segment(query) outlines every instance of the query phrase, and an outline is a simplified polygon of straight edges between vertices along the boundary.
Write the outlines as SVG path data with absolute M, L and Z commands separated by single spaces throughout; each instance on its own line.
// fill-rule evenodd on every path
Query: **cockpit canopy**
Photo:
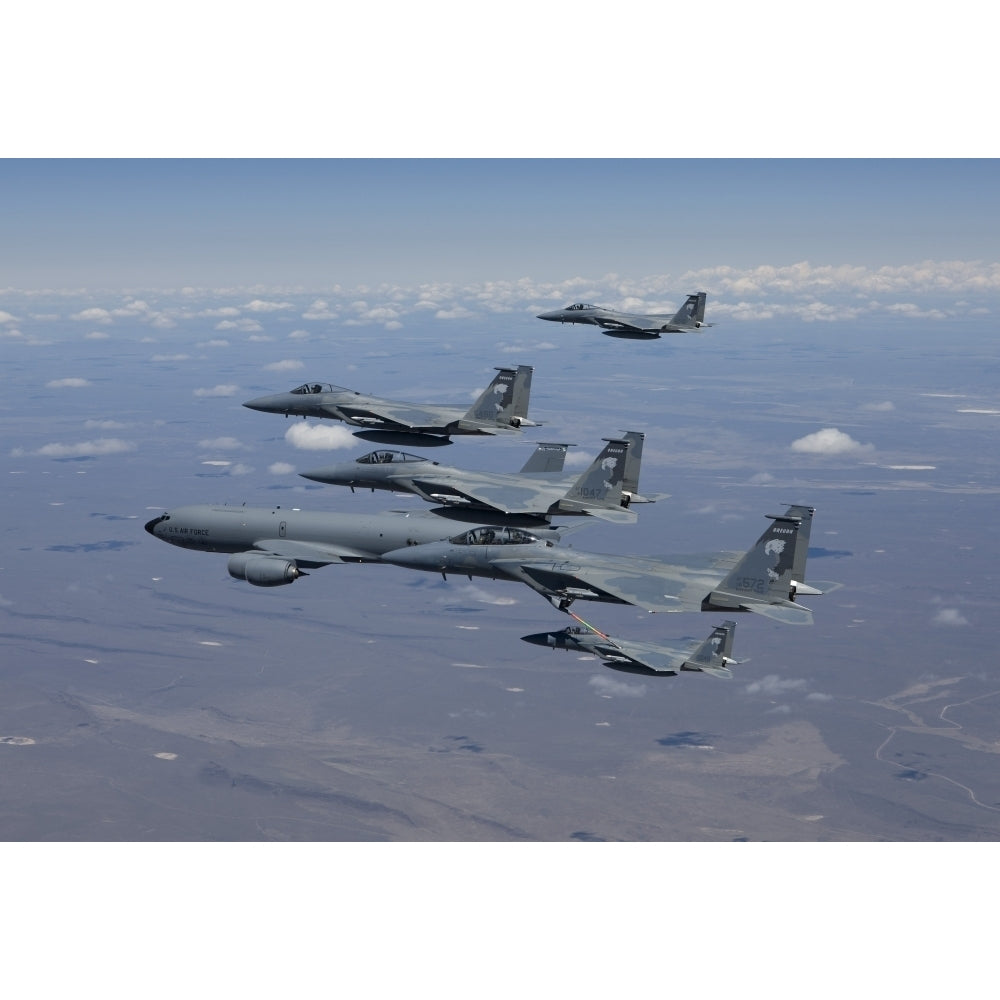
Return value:
M 337 392 L 347 392 L 351 391 L 341 387 L 330 384 L 312 383 L 306 383 L 292 390 L 291 393 L 304 395 Z
M 576 303 L 566 307 L 566 311 L 571 311 L 592 310 L 598 307 L 591 304 L 581 303 Z
M 541 541 L 537 536 L 527 531 L 513 527 L 489 526 L 481 526 L 473 529 L 451 538 L 450 542 L 457 545 L 504 545 L 527 544 L 535 543 Z
M 357 459 L 358 464 L 390 464 L 413 462 L 430 462 L 428 459 L 405 452 L 388 450 L 377 450 L 369 453 Z

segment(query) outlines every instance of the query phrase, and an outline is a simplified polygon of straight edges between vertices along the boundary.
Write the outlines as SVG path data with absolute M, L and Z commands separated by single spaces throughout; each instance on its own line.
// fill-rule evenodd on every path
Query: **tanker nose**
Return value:
M 144 525 L 146 531 L 155 537 L 156 535 L 156 527 L 162 522 L 169 519 L 169 514 L 164 514 L 151 520 Z

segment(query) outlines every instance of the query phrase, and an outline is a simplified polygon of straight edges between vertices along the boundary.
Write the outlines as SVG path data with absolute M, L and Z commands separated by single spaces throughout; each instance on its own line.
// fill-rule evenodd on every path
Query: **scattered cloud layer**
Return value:
M 806 322 L 849 322 L 878 315 L 931 324 L 993 312 L 1000 287 L 1000 263 L 978 260 L 924 261 L 899 265 L 815 264 L 807 260 L 785 265 L 717 266 L 677 273 L 662 273 L 634 278 L 611 273 L 596 277 L 573 276 L 557 282 L 529 278 L 458 283 L 437 280 L 413 285 L 391 283 L 322 289 L 271 289 L 209 288 L 150 292 L 148 300 L 127 294 L 103 293 L 105 302 L 77 308 L 72 299 L 85 295 L 92 302 L 96 295 L 82 290 L 43 290 L 48 299 L 68 301 L 63 317 L 98 328 L 89 337 L 116 325 L 143 325 L 162 330 L 212 319 L 218 332 L 265 336 L 267 331 L 296 339 L 333 327 L 377 326 L 392 332 L 414 322 L 425 323 L 429 315 L 442 322 L 494 322 L 507 314 L 527 319 L 546 309 L 582 300 L 639 312 L 674 312 L 689 291 L 708 290 L 708 319 L 713 322 L 787 320 Z M 0 326 L 52 320 L 53 312 L 0 310 Z M 227 339 L 201 341 L 202 349 L 230 346 Z M 30 302 L 40 291 L 7 289 Z M 285 330 L 289 320 L 299 324 L 290 335 Z M 551 349 L 544 341 L 533 350 Z

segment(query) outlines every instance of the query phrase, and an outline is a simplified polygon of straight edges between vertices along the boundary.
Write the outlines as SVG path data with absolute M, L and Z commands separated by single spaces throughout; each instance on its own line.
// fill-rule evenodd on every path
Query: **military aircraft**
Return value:
M 651 612 L 700 611 L 749 611 L 789 624 L 812 624 L 812 611 L 794 602 L 797 595 L 823 592 L 804 583 L 808 541 L 814 508 L 793 505 L 782 515 L 767 515 L 773 521 L 747 553 L 722 553 L 666 559 L 589 553 L 556 544 L 572 528 L 505 516 L 502 524 L 483 524 L 475 512 L 440 508 L 427 511 L 372 514 L 306 512 L 294 508 L 198 505 L 176 508 L 146 523 L 148 533 L 180 547 L 231 554 L 228 565 L 230 575 L 261 587 L 292 584 L 306 569 L 343 562 L 382 562 L 415 569 L 524 582 L 564 612 L 578 599 L 633 605 Z M 453 536 L 454 521 L 471 521 L 477 526 Z
M 794 505 L 781 515 L 766 515 L 773 521 L 748 552 L 656 558 L 583 552 L 578 549 L 552 545 L 551 541 L 524 537 L 524 530 L 508 535 L 505 528 L 480 526 L 448 539 L 385 552 L 382 561 L 410 568 L 457 575 L 478 576 L 523 582 L 549 600 L 557 608 L 566 612 L 577 599 L 633 605 L 651 612 L 704 611 L 753 612 L 787 624 L 812 624 L 812 612 L 794 601 L 799 594 L 819 595 L 822 591 L 805 583 L 807 548 L 814 508 Z
M 365 430 L 359 435 L 374 440 L 398 440 L 394 435 L 405 434 L 424 437 L 448 438 L 453 435 L 492 435 L 519 432 L 524 426 L 538 426 L 527 418 L 533 368 L 523 365 L 516 368 L 496 368 L 497 374 L 475 403 L 469 408 L 431 404 L 416 404 L 369 396 L 335 385 L 320 383 L 306 383 L 288 392 L 256 398 L 242 404 L 252 410 L 296 416 L 338 419 Z
M 253 508 L 242 505 L 201 504 L 178 507 L 145 523 L 145 530 L 155 537 L 178 547 L 216 553 L 229 553 L 228 572 L 233 577 L 264 588 L 290 584 L 311 569 L 338 563 L 378 563 L 385 552 L 440 540 L 453 535 L 457 522 L 469 522 L 468 512 L 443 509 L 410 512 L 394 511 L 371 514 L 302 511 L 296 508 Z M 565 529 L 526 519 L 532 530 L 528 532 L 513 526 L 504 529 L 512 539 L 531 539 L 544 545 L 546 539 L 556 540 Z
M 539 314 L 537 318 L 562 323 L 576 323 L 599 326 L 608 335 L 628 338 L 647 339 L 657 338 L 663 333 L 676 333 L 687 332 L 713 326 L 704 322 L 707 293 L 699 292 L 688 296 L 681 308 L 672 317 L 665 314 L 631 314 L 584 303 L 576 303 L 563 309 Z
M 660 677 L 675 676 L 681 671 L 703 672 L 719 678 L 731 679 L 733 675 L 728 665 L 738 663 L 731 656 L 736 622 L 729 620 L 716 627 L 707 639 L 680 648 L 653 643 L 615 638 L 600 632 L 591 626 L 570 626 L 563 630 L 523 636 L 522 640 L 532 644 L 599 656 L 610 669 L 629 673 Z
M 469 471 L 443 465 L 429 459 L 399 451 L 375 451 L 351 462 L 300 473 L 304 478 L 319 482 L 365 489 L 412 493 L 432 503 L 511 513 L 533 514 L 547 519 L 554 515 L 586 514 L 621 523 L 636 521 L 636 512 L 627 509 L 633 503 L 653 502 L 662 495 L 647 498 L 638 493 L 638 480 L 644 436 L 641 432 L 626 432 L 622 439 L 605 438 L 606 446 L 585 472 L 578 476 L 534 470 L 534 465 L 558 450 L 561 467 L 568 444 L 542 444 L 520 473 L 511 474 Z

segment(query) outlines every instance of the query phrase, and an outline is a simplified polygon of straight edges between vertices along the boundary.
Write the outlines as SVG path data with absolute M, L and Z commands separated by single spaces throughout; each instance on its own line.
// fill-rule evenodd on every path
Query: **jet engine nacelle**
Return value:
M 244 552 L 232 555 L 228 562 L 228 571 L 231 576 L 256 586 L 269 587 L 286 585 L 295 581 L 302 574 L 294 561 L 271 555 Z

